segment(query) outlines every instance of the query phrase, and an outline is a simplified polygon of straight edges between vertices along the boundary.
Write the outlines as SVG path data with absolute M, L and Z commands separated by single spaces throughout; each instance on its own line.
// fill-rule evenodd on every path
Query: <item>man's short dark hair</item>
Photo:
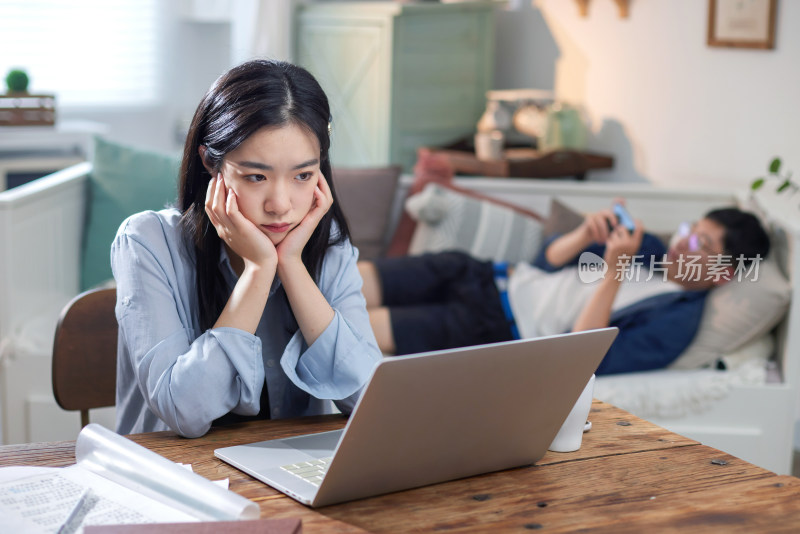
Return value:
M 733 262 L 738 262 L 740 257 L 744 257 L 744 264 L 749 265 L 758 255 L 763 261 L 767 256 L 770 249 L 770 241 L 767 233 L 756 216 L 751 213 L 742 211 L 737 208 L 730 207 L 712 210 L 706 214 L 705 218 L 714 221 L 725 228 L 724 245 L 724 253 L 730 256 Z

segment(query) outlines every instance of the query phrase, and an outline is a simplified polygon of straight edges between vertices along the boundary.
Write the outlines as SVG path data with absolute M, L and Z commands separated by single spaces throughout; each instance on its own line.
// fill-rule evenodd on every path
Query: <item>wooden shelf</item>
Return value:
M 50 94 L 46 95 L 23 93 L 12 93 L 0 94 L 0 126 L 53 126 L 55 122 L 55 96 Z
M 506 148 L 502 160 L 479 160 L 471 148 L 461 145 L 454 145 L 446 148 L 431 148 L 432 152 L 445 155 L 456 174 L 496 177 L 552 178 L 561 177 L 573 177 L 583 181 L 587 172 L 591 170 L 613 168 L 614 160 L 611 155 L 569 150 L 544 152 L 531 148 Z

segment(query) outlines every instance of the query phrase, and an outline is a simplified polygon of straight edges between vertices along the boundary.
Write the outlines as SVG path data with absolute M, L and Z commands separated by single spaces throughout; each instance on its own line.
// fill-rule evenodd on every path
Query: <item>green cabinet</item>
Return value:
M 443 145 L 472 134 L 486 104 L 485 93 L 492 85 L 494 42 L 494 7 L 490 1 L 448 3 L 428 2 L 414 3 L 392 2 L 335 2 L 300 5 L 297 9 L 295 39 L 295 61 L 313 72 L 328 95 L 333 114 L 332 163 L 338 166 L 362 167 L 401 164 L 407 171 L 414 165 L 417 147 Z

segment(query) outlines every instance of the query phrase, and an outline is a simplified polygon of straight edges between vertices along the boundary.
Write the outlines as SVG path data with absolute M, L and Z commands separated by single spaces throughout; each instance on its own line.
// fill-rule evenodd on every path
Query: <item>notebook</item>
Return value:
M 532 464 L 542 457 L 619 331 L 616 327 L 597 330 L 386 358 L 377 364 L 344 429 L 216 449 L 215 456 L 308 506 L 316 507 Z M 316 472 L 320 467 L 327 470 L 322 478 Z

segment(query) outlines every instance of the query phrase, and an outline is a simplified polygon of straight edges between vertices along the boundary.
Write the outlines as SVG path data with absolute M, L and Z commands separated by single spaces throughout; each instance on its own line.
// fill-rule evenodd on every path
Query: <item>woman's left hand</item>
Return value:
M 316 227 L 333 204 L 333 197 L 330 188 L 321 171 L 318 171 L 316 187 L 314 193 L 313 203 L 309 211 L 298 226 L 291 230 L 283 240 L 277 245 L 278 261 L 279 267 L 287 262 L 300 261 L 302 252 Z

